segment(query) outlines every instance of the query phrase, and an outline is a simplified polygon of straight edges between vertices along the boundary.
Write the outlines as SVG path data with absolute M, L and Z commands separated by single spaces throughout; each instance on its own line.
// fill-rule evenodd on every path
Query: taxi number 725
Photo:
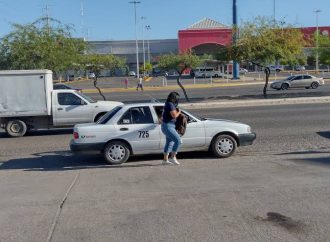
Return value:
M 149 131 L 138 131 L 139 134 L 139 138 L 149 138 Z

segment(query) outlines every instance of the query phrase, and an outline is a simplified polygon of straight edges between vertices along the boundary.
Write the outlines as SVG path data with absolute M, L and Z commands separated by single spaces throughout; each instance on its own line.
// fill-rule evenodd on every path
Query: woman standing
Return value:
M 166 137 L 166 143 L 164 149 L 164 156 L 162 164 L 165 165 L 169 165 L 173 164 L 177 165 L 181 164 L 177 161 L 176 157 L 178 150 L 181 144 L 181 140 L 179 135 L 176 130 L 175 127 L 176 118 L 182 113 L 177 107 L 179 100 L 179 94 L 176 92 L 171 92 L 168 96 L 167 100 L 164 107 L 161 128 L 163 133 Z

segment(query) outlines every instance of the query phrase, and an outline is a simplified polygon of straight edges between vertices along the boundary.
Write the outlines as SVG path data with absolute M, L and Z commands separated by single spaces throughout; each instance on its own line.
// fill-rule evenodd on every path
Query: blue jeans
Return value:
M 166 143 L 164 149 L 164 153 L 168 153 L 173 152 L 177 153 L 178 150 L 181 144 L 181 139 L 179 135 L 175 129 L 175 125 L 173 122 L 165 123 L 163 122 L 161 126 L 161 129 L 163 133 L 166 137 Z

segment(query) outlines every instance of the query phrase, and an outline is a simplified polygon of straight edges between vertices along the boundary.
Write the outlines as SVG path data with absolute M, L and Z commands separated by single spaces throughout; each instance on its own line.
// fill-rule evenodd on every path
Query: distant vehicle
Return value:
M 133 71 L 129 71 L 128 74 L 128 76 L 136 76 L 136 73 Z
M 244 68 L 240 68 L 239 73 L 243 75 L 247 74 L 248 72 L 248 70 Z
M 79 92 L 82 92 L 82 89 L 78 88 L 73 88 L 68 86 L 64 84 L 60 84 L 58 83 L 53 85 L 53 90 L 64 90 L 68 89 L 71 90 L 75 90 Z
M 88 78 L 92 79 L 96 77 L 95 73 L 91 72 L 88 74 Z
M 269 65 L 271 66 L 267 66 L 269 67 L 270 71 L 274 71 L 279 72 L 284 70 L 284 67 L 280 65 Z
M 161 76 L 168 76 L 168 73 L 166 71 L 160 70 L 154 70 L 152 73 L 152 75 L 156 77 Z
M 305 66 L 296 66 L 294 67 L 295 71 L 304 71 L 305 70 Z
M 164 105 L 152 103 L 142 103 L 138 104 L 119 105 L 105 115 L 96 123 L 75 125 L 72 139 L 70 145 L 71 151 L 75 153 L 91 152 L 102 153 L 106 161 L 111 164 L 120 164 L 126 162 L 131 155 L 161 154 L 165 143 L 165 136 L 162 134 L 159 119 L 163 110 Z M 187 118 L 188 122 L 185 134 L 182 137 L 182 141 L 181 151 L 212 151 L 215 156 L 221 158 L 227 158 L 234 154 L 236 149 L 240 146 L 251 145 L 256 138 L 256 134 L 252 132 L 249 125 L 234 121 L 219 119 L 198 118 L 183 110 L 181 111 Z
M 318 88 L 319 86 L 324 85 L 324 79 L 322 78 L 318 78 L 314 76 L 310 75 L 292 75 L 294 76 L 290 76 L 283 80 L 277 81 L 272 82 L 270 86 L 272 88 L 278 90 L 285 90 L 291 88 L 300 87 L 304 87 L 307 89 L 311 88 L 314 89 Z
M 195 77 L 199 78 L 199 77 L 203 78 L 208 77 L 221 77 L 224 75 L 220 72 L 222 71 L 217 70 L 213 67 L 198 67 L 193 70 L 193 72 Z

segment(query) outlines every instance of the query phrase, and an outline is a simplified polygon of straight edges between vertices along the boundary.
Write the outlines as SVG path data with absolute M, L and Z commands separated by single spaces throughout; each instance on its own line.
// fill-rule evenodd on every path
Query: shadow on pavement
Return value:
M 129 168 L 148 167 L 161 166 L 162 155 L 158 155 L 138 156 L 132 157 L 125 163 L 121 165 L 108 165 L 103 159 L 102 155 L 73 155 L 68 151 L 55 151 L 57 152 L 42 153 L 32 154 L 33 157 L 25 158 L 12 159 L 2 163 L 0 163 L 0 170 L 11 170 L 40 171 L 56 171 L 79 170 L 84 169 L 107 168 Z M 212 158 L 210 154 L 206 152 L 192 152 L 188 153 L 182 153 L 177 157 L 180 159 L 201 159 Z
M 71 128 L 67 128 L 65 129 L 60 129 L 46 130 L 34 131 L 30 131 L 25 135 L 28 136 L 34 136 L 32 137 L 40 136 L 57 135 L 71 134 L 73 133 L 73 129 Z M 16 139 L 14 138 L 10 137 L 3 131 L 5 130 L 0 130 L 0 138 L 9 138 Z
M 317 134 L 324 138 L 329 139 L 330 139 L 330 131 L 319 131 L 321 132 L 317 132 Z
M 328 165 L 326 166 L 330 165 L 330 157 L 313 157 L 309 158 L 305 157 L 307 158 L 289 159 L 292 161 L 297 162 L 295 163 L 300 163 L 302 162 L 315 165 L 315 164 L 318 165 Z

